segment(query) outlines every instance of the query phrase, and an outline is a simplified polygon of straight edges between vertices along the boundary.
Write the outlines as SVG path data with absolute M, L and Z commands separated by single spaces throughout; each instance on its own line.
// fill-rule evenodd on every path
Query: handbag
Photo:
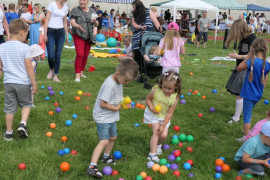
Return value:
M 80 37 L 85 40 L 89 39 L 90 44 L 96 44 L 96 36 L 94 34 L 94 28 L 91 22 L 87 22 L 87 19 L 84 14 L 80 7 L 79 8 L 81 11 L 82 17 L 84 20 L 86 24 L 87 28 L 89 31 L 89 38 L 86 39 L 85 36 L 81 36 L 79 35 L 82 35 L 80 30 L 81 29 L 77 29 L 77 32 L 80 31 L 79 33 L 77 33 Z M 91 9 L 88 10 L 91 11 Z M 90 11 L 91 15 L 92 15 L 92 14 Z

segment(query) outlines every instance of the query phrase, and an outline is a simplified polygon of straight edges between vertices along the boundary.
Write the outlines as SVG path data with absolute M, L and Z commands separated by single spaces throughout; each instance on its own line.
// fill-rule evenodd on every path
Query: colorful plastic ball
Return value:
M 225 158 L 223 157 L 219 157 L 219 159 L 223 160 L 223 162 L 225 162 Z
M 181 151 L 179 150 L 175 150 L 173 154 L 176 158 L 177 157 L 181 156 Z
M 147 177 L 147 173 L 145 172 L 141 172 L 140 174 L 143 178 L 144 179 Z
M 56 153 L 61 156 L 65 155 L 65 151 L 64 150 L 60 150 Z
M 230 170 L 230 166 L 228 164 L 224 164 L 220 167 L 222 167 L 222 171 L 225 172 L 229 172 Z
M 62 91 L 60 91 L 59 94 L 62 95 L 65 93 Z
M 124 180 L 124 178 L 120 178 L 117 180 Z
M 159 164 L 155 164 L 152 166 L 152 170 L 155 172 L 160 170 L 160 165 Z
M 59 103 L 55 102 L 54 105 L 55 107 L 59 106 Z
M 197 93 L 197 96 L 201 96 L 201 93 Z
M 249 179 L 252 179 L 254 177 L 250 174 L 246 174 L 245 176 Z
M 240 176 L 235 177 L 236 180 L 242 180 L 242 177 Z
M 172 162 L 175 161 L 175 156 L 172 154 L 171 153 L 168 157 L 168 160 Z
M 222 166 L 224 163 L 225 162 L 221 159 L 216 159 L 215 161 L 215 165 L 218 166 Z
M 179 132 L 180 128 L 179 126 L 175 125 L 173 129 L 175 130 L 173 131 Z
M 88 98 L 90 96 L 92 95 L 89 93 L 87 93 Z
M 222 173 L 222 167 L 220 166 L 216 166 L 215 169 L 215 171 L 220 173 L 221 171 Z
M 173 138 L 172 140 L 172 144 L 176 145 L 176 144 L 180 143 L 179 142 L 178 138 Z
M 188 74 L 191 76 L 194 74 L 191 72 Z
M 188 175 L 189 178 L 193 178 L 194 176 L 194 174 L 190 173 Z
M 51 137 L 52 136 L 52 132 L 47 132 L 46 135 L 47 137 Z
M 153 168 L 151 167 L 155 164 L 154 163 L 153 161 L 149 161 L 147 164 L 148 169 L 149 168 Z
M 144 179 L 147 180 L 152 180 L 152 177 L 150 176 L 148 176 Z
M 137 175 L 139 176 L 136 176 L 136 180 L 143 180 L 143 177 L 141 175 Z
M 50 97 L 46 96 L 48 97 L 45 97 L 45 100 L 50 100 Z
M 61 139 L 62 142 L 66 142 L 67 141 L 67 137 L 66 136 L 62 136 Z
M 55 113 L 53 111 L 49 111 L 48 113 L 49 115 L 53 115 Z
M 80 89 L 77 93 L 77 95 L 81 96 L 83 93 Z
M 50 126 L 50 128 L 54 129 L 55 127 L 56 129 L 56 124 L 55 123 L 51 123 Z
M 53 89 L 50 85 L 48 88 L 48 90 L 52 90 Z
M 119 174 L 119 172 L 117 170 L 113 170 L 111 175 L 114 176 L 120 175 Z
M 177 164 L 174 163 L 170 165 L 170 169 L 173 170 L 175 170 L 179 168 Z
M 26 168 L 26 164 L 25 163 L 21 163 L 18 165 L 18 169 L 23 170 L 27 169 Z
M 160 168 L 160 173 L 162 174 L 166 174 L 168 171 L 168 167 L 164 165 L 163 164 Z
M 194 141 L 194 137 L 192 135 L 188 135 L 186 139 L 188 142 L 193 142 Z
M 77 154 L 77 151 L 76 150 L 72 150 L 70 153 L 70 154 L 75 155 Z
M 45 86 L 43 85 L 40 87 L 43 89 L 45 89 Z
M 76 101 L 80 101 L 81 100 L 80 96 L 76 96 L 75 99 Z
M 126 50 L 125 51 L 124 49 L 123 54 L 126 54 Z
M 203 114 L 202 113 L 198 113 L 197 117 L 198 116 L 200 118 L 202 118 Z
M 173 135 L 172 139 L 173 138 L 178 138 L 178 136 L 177 135 Z
M 162 108 L 160 105 L 156 105 L 154 109 L 155 109 L 156 112 L 161 112 Z
M 184 146 L 183 145 L 183 143 L 179 142 L 178 145 L 180 147 Z
M 181 157 L 177 157 L 176 160 L 176 161 L 180 162 L 178 161 L 181 161 Z
M 159 164 L 162 165 L 166 165 L 167 164 L 167 160 L 163 158 L 164 159 L 160 159 Z
M 187 163 L 189 163 L 192 167 L 193 165 L 193 161 L 189 159 L 188 161 L 187 159 Z
M 56 93 L 52 90 L 50 90 L 49 92 L 49 96 L 50 94 L 51 96 L 55 94 Z
M 208 110 L 211 112 L 215 112 L 215 108 L 212 107 Z
M 74 119 L 75 119 L 79 116 L 77 114 L 73 114 L 72 117 Z
M 180 142 L 181 141 L 185 141 L 186 139 L 186 135 L 184 134 L 180 134 L 179 137 Z
M 118 160 L 119 159 L 121 159 L 122 155 L 123 154 L 119 151 L 115 151 L 113 155 L 114 158 Z
M 188 92 L 188 95 L 191 95 L 191 92 Z
M 117 44 L 117 42 L 115 38 L 111 37 L 109 38 L 108 38 L 106 43 L 108 47 L 115 47 Z
M 206 99 L 206 96 L 202 96 L 202 99 Z
M 69 154 L 70 152 L 69 148 L 65 148 L 64 151 L 65 154 Z
M 89 106 L 85 106 L 85 109 L 88 110 L 89 108 Z
M 180 98 L 183 99 L 184 99 L 184 95 L 181 95 Z
M 68 162 L 64 162 L 60 165 L 60 169 L 64 172 L 68 171 L 70 168 L 70 166 Z
M 112 168 L 109 166 L 105 166 L 103 169 L 103 174 L 106 175 L 111 175 L 112 173 Z
M 164 144 L 163 147 L 164 150 L 166 150 L 170 149 L 170 146 L 168 144 Z
M 264 104 L 268 105 L 269 104 L 269 100 L 264 100 Z
M 54 110 L 58 113 L 62 112 L 61 111 L 61 108 L 59 107 L 58 107 Z
M 173 174 L 174 176 L 179 177 L 180 175 L 180 171 L 176 170 L 173 172 Z
M 104 42 L 105 40 L 105 36 L 102 34 L 100 33 L 96 35 L 96 41 L 100 42 Z
M 66 120 L 65 125 L 67 126 L 71 126 L 72 125 L 72 121 L 70 120 Z
M 170 164 L 168 163 L 165 165 L 169 168 L 170 168 Z
M 183 99 L 181 100 L 180 101 L 181 104 L 186 104 L 186 100 Z
M 134 126 L 137 127 L 141 125 L 139 123 L 135 123 Z
M 221 173 L 215 173 L 215 177 L 214 175 L 215 179 L 220 179 L 222 177 Z
M 194 151 L 193 150 L 191 147 L 187 147 L 187 151 L 190 152 Z
M 184 162 L 183 168 L 186 170 L 190 170 L 191 168 L 191 164 L 190 164 L 186 162 L 185 164 Z
M 214 93 L 214 94 L 218 92 L 215 88 L 214 90 L 213 88 L 212 93 Z

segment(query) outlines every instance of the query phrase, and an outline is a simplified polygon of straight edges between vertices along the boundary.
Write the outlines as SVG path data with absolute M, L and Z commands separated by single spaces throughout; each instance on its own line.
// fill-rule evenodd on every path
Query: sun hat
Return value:
M 169 30 L 178 30 L 179 32 L 179 27 L 177 23 L 173 22 L 171 22 L 170 24 L 169 22 L 168 29 Z
M 35 57 L 42 55 L 44 52 L 44 50 L 39 46 L 40 45 L 34 44 L 30 46 L 31 56 L 32 58 Z
M 265 122 L 261 128 L 261 132 L 265 135 L 269 137 L 270 137 L 270 122 L 266 122 L 266 124 Z

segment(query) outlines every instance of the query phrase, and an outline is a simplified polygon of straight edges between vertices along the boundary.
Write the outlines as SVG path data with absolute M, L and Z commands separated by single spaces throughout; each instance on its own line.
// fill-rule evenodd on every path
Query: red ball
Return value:
M 72 155 L 76 155 L 77 153 L 77 151 L 76 150 L 72 150 L 71 153 Z
M 180 127 L 176 125 L 175 125 L 173 129 L 174 129 L 174 131 L 178 132 L 180 129 Z
M 90 96 L 92 94 L 88 93 L 87 92 L 87 96 Z
M 192 166 L 193 165 L 193 161 L 191 160 L 187 160 L 187 164 L 188 163 Z
M 20 163 L 18 166 L 19 169 L 22 170 L 26 169 L 26 164 L 24 163 Z
M 86 96 L 86 93 L 83 93 L 83 96 Z
M 238 180 L 242 180 L 242 177 L 238 176 L 234 179 Z
M 202 113 L 198 113 L 198 117 L 202 118 L 201 117 L 204 115 Z
M 180 175 L 180 171 L 176 170 L 173 172 L 173 174 L 174 176 L 179 177 Z
M 89 106 L 85 106 L 85 109 L 88 110 L 89 108 Z
M 56 101 L 54 104 L 55 107 L 59 106 L 59 105 Z
M 193 150 L 191 147 L 187 147 L 187 151 L 190 152 L 194 151 Z
M 177 157 L 181 156 L 181 151 L 179 150 L 175 150 L 173 154 L 176 158 Z
M 187 91 L 191 92 L 194 90 L 190 89 Z
M 180 147 L 184 146 L 183 145 L 183 143 L 179 142 L 178 145 Z
M 119 174 L 119 172 L 117 170 L 113 170 L 111 175 L 114 176 L 120 175 Z
M 148 176 L 144 179 L 147 180 L 152 180 L 152 177 L 150 176 Z

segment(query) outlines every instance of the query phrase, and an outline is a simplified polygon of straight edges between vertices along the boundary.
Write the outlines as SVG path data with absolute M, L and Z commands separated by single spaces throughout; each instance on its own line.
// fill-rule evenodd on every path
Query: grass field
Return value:
M 174 150 L 179 148 L 182 152 L 182 160 L 178 163 L 181 175 L 178 179 L 172 175 L 172 170 L 165 174 L 156 173 L 146 167 L 147 160 L 146 158 L 149 152 L 149 142 L 152 132 L 150 128 L 142 122 L 144 110 L 140 109 L 121 110 L 118 124 L 118 138 L 113 149 L 121 151 L 123 156 L 112 169 L 120 171 L 118 176 L 108 176 L 103 179 L 117 179 L 122 177 L 126 180 L 133 180 L 140 172 L 144 171 L 156 180 L 188 179 L 187 174 L 192 173 L 196 176 L 192 179 L 203 180 L 213 179 L 215 172 L 214 160 L 222 156 L 226 158 L 226 163 L 231 166 L 231 171 L 227 173 L 222 173 L 222 179 L 231 180 L 237 176 L 238 167 L 233 158 L 241 144 L 234 139 L 242 136 L 242 121 L 235 124 L 226 124 L 234 113 L 235 105 L 235 97 L 226 91 L 225 85 L 236 62 L 214 61 L 208 60 L 215 56 L 225 56 L 230 50 L 222 50 L 222 41 L 218 41 L 215 48 L 212 40 L 207 43 L 207 49 L 203 49 L 202 45 L 197 49 L 190 44 L 186 44 L 186 51 L 180 72 L 183 83 L 182 91 L 186 104 L 179 104 L 174 114 L 167 141 L 171 148 L 163 153 L 159 158 L 166 158 Z M 35 103 L 36 107 L 32 109 L 28 124 L 28 133 L 30 138 L 25 140 L 21 139 L 15 134 L 14 140 L 10 142 L 0 139 L 1 160 L 0 167 L 0 179 L 33 179 L 37 180 L 58 179 L 92 179 L 85 175 L 95 145 L 99 142 L 95 124 L 92 117 L 92 111 L 97 94 L 101 85 L 108 75 L 114 73 L 118 61 L 114 58 L 88 58 L 87 69 L 91 64 L 97 68 L 94 72 L 84 71 L 88 79 L 84 79 L 79 83 L 74 83 L 74 68 L 73 61 L 75 57 L 75 51 L 64 49 L 62 59 L 72 61 L 62 61 L 59 78 L 63 81 L 59 84 L 45 78 L 48 72 L 48 64 L 44 61 L 38 64 L 37 73 L 38 93 L 35 97 Z M 124 96 L 130 96 L 133 101 L 144 103 L 149 90 L 144 90 L 142 84 L 132 82 L 124 87 Z M 265 112 L 270 107 L 262 102 L 270 96 L 269 86 L 266 86 L 262 100 L 254 107 L 252 126 L 258 121 L 265 117 Z M 172 136 L 181 134 L 194 135 L 195 141 L 190 143 L 184 142 L 182 149 L 171 143 Z M 3 84 L 1 78 L 0 87 L 0 120 L 0 132 L 4 134 L 5 128 L 4 99 Z M 57 151 L 65 148 L 78 151 L 77 155 L 58 156 Z M 91 94 L 90 98 L 82 95 L 81 101 L 74 101 L 78 89 Z M 59 102 L 62 111 L 51 116 L 47 115 L 49 110 L 55 111 L 54 102 Z M 58 168 L 62 162 L 69 162 L 70 170 L 64 173 Z M 190 171 L 184 170 L 183 165 L 188 159 L 192 159 L 194 164 Z M 20 120 L 20 109 L 15 116 L 13 131 L 17 130 Z M 47 86 L 52 86 L 55 93 L 47 102 L 45 98 L 48 94 Z M 197 90 L 207 98 L 195 95 L 188 95 L 188 89 Z M 27 167 L 24 171 L 17 169 L 20 162 L 25 162 Z M 181 129 L 178 133 L 173 131 L 173 125 L 179 125 Z M 69 127 L 64 126 L 67 119 L 72 120 L 73 124 Z M 45 137 L 48 130 L 54 134 L 51 138 Z M 64 144 L 60 139 L 64 135 L 69 138 Z M 51 130 L 49 126 L 52 122 L 56 123 L 56 128 Z M 186 149 L 190 145 L 194 152 L 188 153 Z M 209 112 L 210 107 L 216 108 L 214 113 Z M 71 119 L 74 113 L 78 115 L 78 119 Z M 99 162 L 98 166 L 101 170 L 105 165 Z M 212 89 L 218 89 L 217 95 L 212 93 Z M 197 117 L 197 113 L 204 113 L 202 118 Z M 191 53 L 196 53 L 198 56 L 187 56 Z M 90 110 L 85 110 L 84 106 L 89 106 Z M 134 123 L 139 123 L 140 127 L 135 127 Z M 153 86 L 156 80 L 150 80 Z M 64 95 L 59 95 L 60 91 L 64 91 Z M 40 89 L 43 84 L 46 89 Z M 193 76 L 188 75 L 193 71 Z

